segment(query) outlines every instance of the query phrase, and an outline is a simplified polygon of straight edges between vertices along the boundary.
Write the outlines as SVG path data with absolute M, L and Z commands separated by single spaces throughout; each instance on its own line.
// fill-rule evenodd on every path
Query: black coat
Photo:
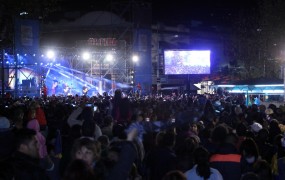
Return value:
M 49 180 L 49 179 L 44 169 L 41 168 L 39 164 L 39 160 L 17 151 L 5 164 L 5 168 L 9 169 L 9 171 L 1 173 L 0 174 L 8 180 L 8 179 L 21 180 Z

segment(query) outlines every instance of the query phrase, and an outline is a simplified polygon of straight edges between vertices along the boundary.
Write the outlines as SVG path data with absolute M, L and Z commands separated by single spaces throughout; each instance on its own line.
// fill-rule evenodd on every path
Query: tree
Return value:
M 263 76 L 266 77 L 274 77 L 278 76 L 278 73 L 273 73 L 280 69 L 280 61 L 277 59 L 284 59 L 285 57 L 281 57 L 280 48 L 285 45 L 284 37 L 283 35 L 285 31 L 285 21 L 284 23 L 285 14 L 284 10 L 285 6 L 285 2 L 281 0 L 257 0 L 252 2 L 251 0 L 252 4 L 246 8 L 242 8 L 239 13 L 237 20 L 234 25 L 235 29 L 233 36 L 234 46 L 235 51 L 234 52 L 233 58 L 241 64 L 245 72 L 243 78 L 254 78 Z

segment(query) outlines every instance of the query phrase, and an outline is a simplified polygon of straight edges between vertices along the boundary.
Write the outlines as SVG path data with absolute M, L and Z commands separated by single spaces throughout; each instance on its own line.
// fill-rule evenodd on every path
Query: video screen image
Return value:
M 164 62 L 165 74 L 168 75 L 191 74 L 210 74 L 211 63 L 210 60 L 210 50 L 165 50 L 164 53 Z

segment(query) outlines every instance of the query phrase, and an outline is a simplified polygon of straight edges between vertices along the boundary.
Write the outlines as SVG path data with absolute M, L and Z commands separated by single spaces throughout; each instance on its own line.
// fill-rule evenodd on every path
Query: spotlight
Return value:
M 113 59 L 113 55 L 109 54 L 108 53 L 106 57 L 107 61 L 112 61 Z
M 82 55 L 83 60 L 87 60 L 90 59 L 91 56 L 90 53 L 86 52 L 85 51 Z
M 139 58 L 137 55 L 133 55 L 132 59 L 134 63 L 135 62 L 138 62 Z
M 55 57 L 55 55 L 54 51 L 50 50 L 47 52 L 47 56 L 50 60 L 51 59 Z

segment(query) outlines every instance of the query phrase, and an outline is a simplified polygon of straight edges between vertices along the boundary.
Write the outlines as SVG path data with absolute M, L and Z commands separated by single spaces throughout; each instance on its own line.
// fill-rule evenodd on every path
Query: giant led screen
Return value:
M 165 74 L 168 75 L 191 74 L 210 74 L 210 68 L 211 64 L 210 59 L 210 50 L 165 50 L 164 53 L 164 62 Z

